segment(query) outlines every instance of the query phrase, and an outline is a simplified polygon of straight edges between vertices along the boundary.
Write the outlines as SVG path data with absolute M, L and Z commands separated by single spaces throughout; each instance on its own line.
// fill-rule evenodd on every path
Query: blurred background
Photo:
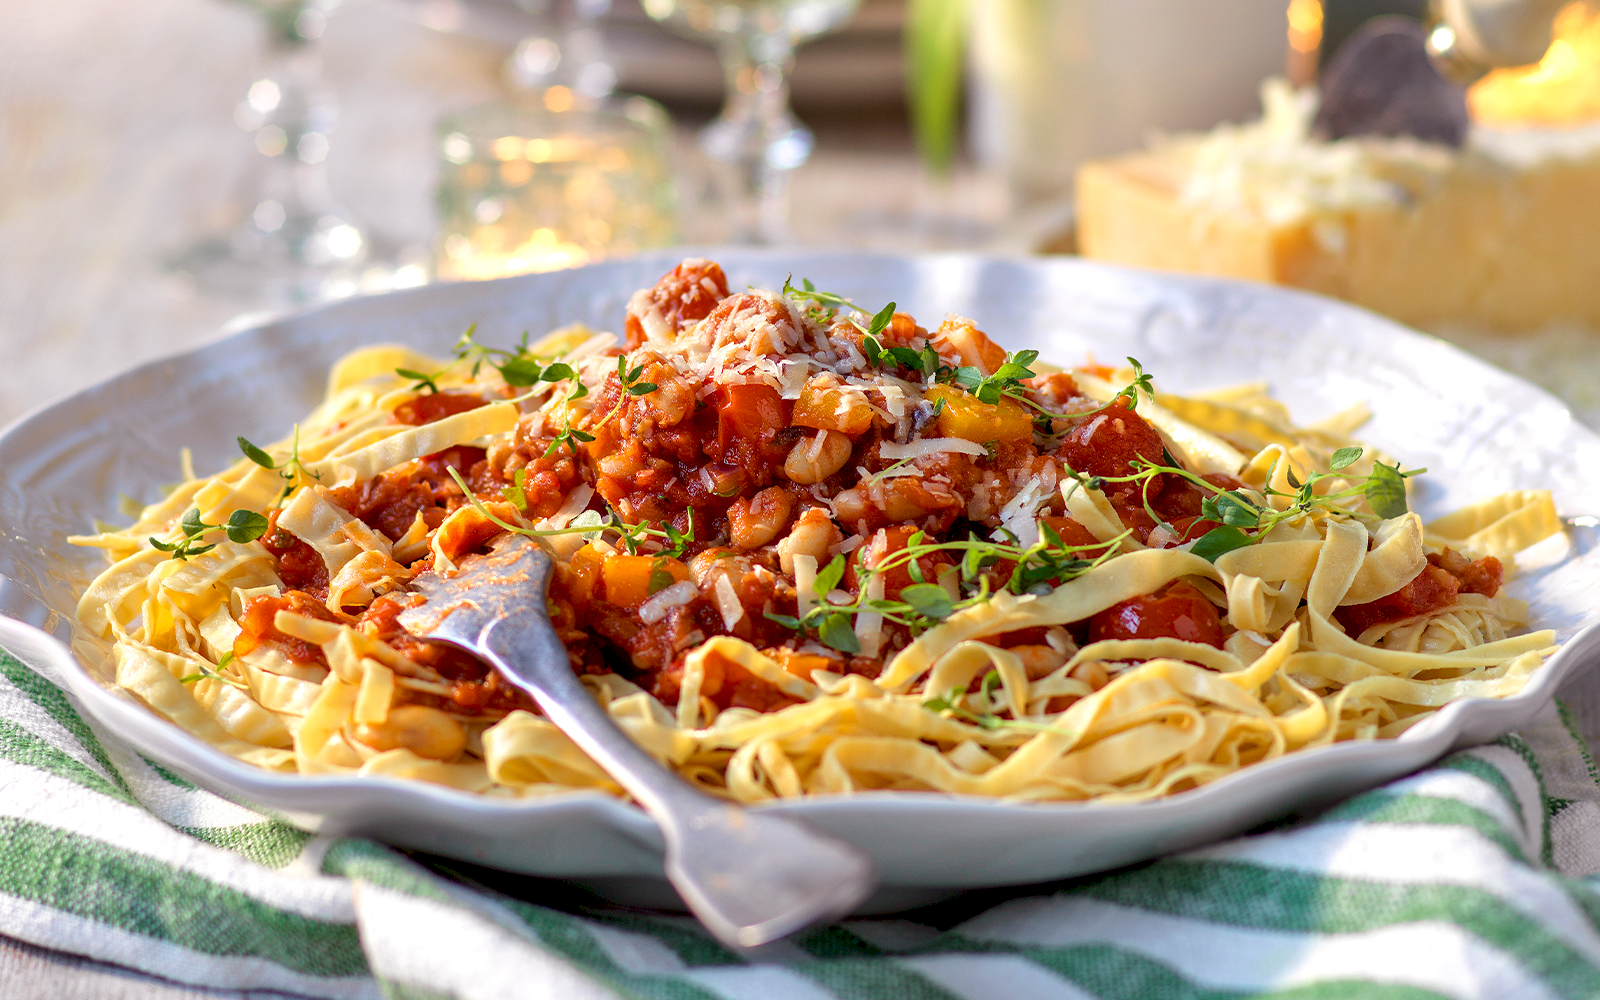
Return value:
M 1421 0 L 871 0 L 141 0 L 78 0 L 65 4 L 0 4 L 0 340 L 0 423 L 126 366 L 213 338 L 253 315 L 328 298 L 555 267 L 660 245 L 747 242 L 896 251 L 1075 252 L 1074 171 L 1082 161 L 1138 150 L 1159 135 L 1258 117 L 1262 80 L 1281 75 L 1304 87 L 1357 27 L 1384 13 L 1427 19 Z M 1568 317 L 1509 332 L 1464 315 L 1445 331 L 1492 359 L 1545 382 L 1589 413 L 1600 411 L 1590 379 L 1551 371 L 1551 357 L 1592 354 L 1589 325 Z M 1532 73 L 1596 75 L 1600 54 L 1560 39 Z M 1598 97 L 1549 128 L 1584 135 Z M 1600 143 L 1578 138 L 1569 159 L 1600 164 Z M 1567 21 L 1587 30 L 1592 9 L 1579 2 Z

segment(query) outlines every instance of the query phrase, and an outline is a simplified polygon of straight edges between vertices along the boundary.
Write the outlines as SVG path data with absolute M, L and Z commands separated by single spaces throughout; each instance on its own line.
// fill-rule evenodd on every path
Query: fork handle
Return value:
M 566 649 L 542 615 L 501 618 L 484 629 L 476 650 L 508 680 L 531 695 L 549 719 L 633 796 L 661 828 L 666 848 L 666 875 L 697 917 L 724 942 L 749 948 L 780 938 L 817 922 L 845 915 L 875 889 L 876 877 L 871 860 L 853 846 L 798 820 L 767 812 L 751 812 L 697 790 L 661 764 L 620 729 L 572 671 Z

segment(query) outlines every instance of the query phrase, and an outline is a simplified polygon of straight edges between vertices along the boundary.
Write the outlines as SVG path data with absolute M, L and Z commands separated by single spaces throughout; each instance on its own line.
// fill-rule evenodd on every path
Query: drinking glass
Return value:
M 788 237 L 787 173 L 805 161 L 814 147 L 814 136 L 792 115 L 787 77 L 798 44 L 842 25 L 854 13 L 859 0 L 642 0 L 647 15 L 689 38 L 710 38 L 717 44 L 726 79 L 726 100 L 720 116 L 701 132 L 701 148 L 720 165 L 731 241 L 751 243 L 783 243 Z
M 676 238 L 674 190 L 669 162 L 670 120 L 658 104 L 641 97 L 581 101 L 566 87 L 554 87 L 483 105 L 444 120 L 440 126 L 441 175 L 438 192 L 440 235 L 436 252 L 436 274 L 441 279 L 475 279 L 562 268 L 605 257 L 673 244 Z
M 334 200 L 327 186 L 325 165 L 335 114 L 332 99 L 322 83 L 317 39 L 338 0 L 243 0 L 261 15 L 268 37 L 268 64 L 235 111 L 235 124 L 251 134 L 258 154 L 242 206 L 242 218 L 231 228 L 201 240 L 169 261 L 173 269 L 190 274 L 203 291 L 271 306 L 293 305 L 356 290 L 357 270 L 368 253 L 367 237 Z

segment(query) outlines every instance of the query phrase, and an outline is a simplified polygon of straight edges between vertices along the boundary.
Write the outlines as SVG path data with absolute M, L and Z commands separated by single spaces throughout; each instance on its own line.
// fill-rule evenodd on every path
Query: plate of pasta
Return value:
M 577 674 L 623 729 L 689 783 L 752 807 L 793 812 L 866 848 L 892 889 L 942 889 L 1042 881 L 1125 864 L 1321 805 L 1523 724 L 1591 659 L 1600 574 L 1581 513 L 1600 485 L 1600 442 L 1544 393 L 1442 344 L 1355 309 L 1286 290 L 1056 261 L 728 252 L 708 257 L 645 257 L 502 282 L 430 288 L 313 309 L 126 374 L 15 424 L 0 437 L 0 562 L 6 611 L 50 627 L 55 640 L 0 622 L 0 643 L 54 670 L 102 724 L 189 779 L 312 830 L 361 835 L 518 871 L 597 880 L 660 880 L 660 837 L 620 790 L 519 692 L 474 658 L 401 629 L 419 573 L 447 574 L 508 532 L 534 537 L 558 563 L 544 606 Z

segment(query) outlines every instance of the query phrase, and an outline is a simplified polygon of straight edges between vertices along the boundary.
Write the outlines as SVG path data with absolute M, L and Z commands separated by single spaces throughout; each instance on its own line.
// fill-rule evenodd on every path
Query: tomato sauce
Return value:
M 277 522 L 282 510 L 274 510 L 268 514 L 269 528 L 260 540 L 274 558 L 277 575 L 288 590 L 306 592 L 320 600 L 325 600 L 328 592 L 329 575 L 324 560 L 314 547 L 287 531 L 277 528 Z
M 1494 596 L 1498 591 L 1504 572 L 1499 560 L 1491 556 L 1472 562 L 1447 547 L 1442 554 L 1428 554 L 1428 565 L 1411 581 L 1394 593 L 1369 603 L 1342 607 L 1336 610 L 1335 617 L 1350 635 L 1358 636 L 1370 628 L 1440 611 L 1451 606 L 1462 592 Z
M 286 634 L 277 629 L 274 620 L 278 611 L 288 611 L 325 621 L 339 621 L 316 597 L 299 590 L 289 590 L 280 596 L 260 595 L 246 600 L 239 621 L 242 632 L 235 640 L 233 651 L 236 656 L 244 656 L 264 645 L 276 648 L 294 662 L 326 665 L 326 659 L 320 646 Z
M 488 405 L 488 401 L 476 395 L 451 392 L 433 392 L 421 394 L 400 404 L 391 414 L 391 422 L 396 423 L 420 426 Z

